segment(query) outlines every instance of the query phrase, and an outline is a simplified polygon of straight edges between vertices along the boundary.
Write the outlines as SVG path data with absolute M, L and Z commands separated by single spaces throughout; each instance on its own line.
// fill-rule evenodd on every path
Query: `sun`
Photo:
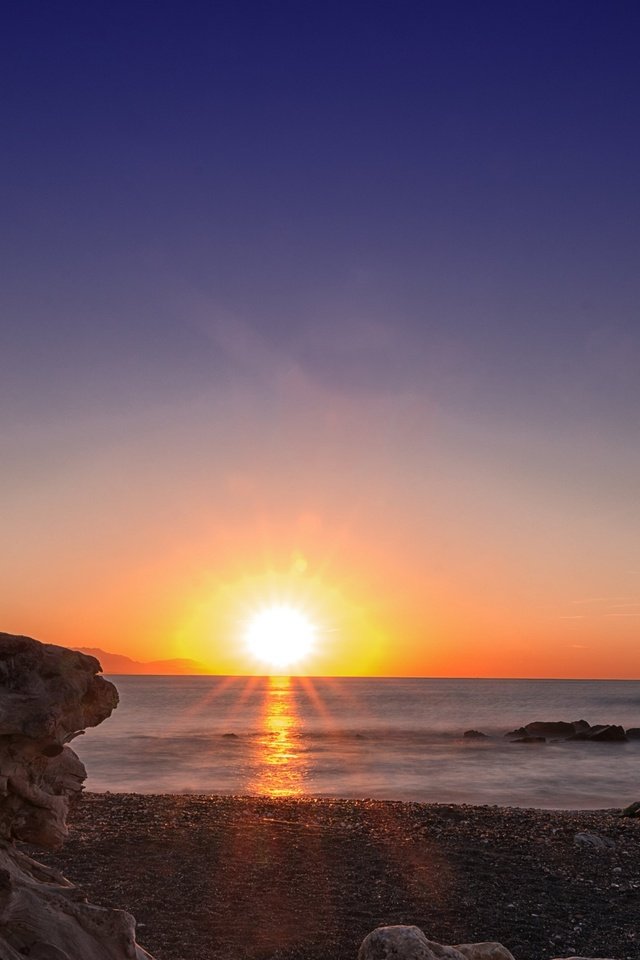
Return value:
M 278 668 L 286 667 L 301 660 L 311 652 L 315 643 L 316 629 L 306 615 L 294 607 L 284 604 L 270 606 L 255 614 L 248 624 L 245 634 L 245 640 L 248 651 L 258 659 Z

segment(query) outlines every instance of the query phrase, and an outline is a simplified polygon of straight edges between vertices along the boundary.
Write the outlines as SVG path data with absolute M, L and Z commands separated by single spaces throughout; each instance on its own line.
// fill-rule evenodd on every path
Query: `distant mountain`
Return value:
M 197 661 L 184 658 L 149 661 L 137 661 L 124 655 L 107 652 L 99 648 L 78 647 L 74 649 L 85 654 L 91 655 L 99 660 L 105 674 L 156 675 L 183 675 L 206 674 L 211 673 L 205 666 Z

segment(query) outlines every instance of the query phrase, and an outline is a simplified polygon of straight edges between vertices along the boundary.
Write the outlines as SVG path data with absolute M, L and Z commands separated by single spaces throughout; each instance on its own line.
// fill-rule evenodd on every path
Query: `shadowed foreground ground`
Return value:
M 128 909 L 138 920 L 138 940 L 160 960 L 261 959 L 274 956 L 296 960 L 354 960 L 360 940 L 376 925 L 414 922 L 432 939 L 447 943 L 495 939 L 507 945 L 519 960 L 579 955 L 640 959 L 640 820 L 616 817 L 607 812 L 587 813 L 373 801 L 86 794 L 75 812 L 70 838 L 62 853 L 38 857 L 58 867 L 94 901 Z M 612 849 L 578 848 L 573 839 L 582 830 L 614 841 Z

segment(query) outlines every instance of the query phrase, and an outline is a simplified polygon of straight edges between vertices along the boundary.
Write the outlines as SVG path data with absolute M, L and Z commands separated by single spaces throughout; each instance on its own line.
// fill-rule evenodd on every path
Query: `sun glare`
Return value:
M 274 605 L 262 610 L 253 617 L 248 625 L 245 636 L 246 644 L 250 653 L 258 659 L 278 668 L 286 667 L 301 660 L 311 652 L 314 644 L 316 629 L 307 617 L 300 611 L 287 605 Z

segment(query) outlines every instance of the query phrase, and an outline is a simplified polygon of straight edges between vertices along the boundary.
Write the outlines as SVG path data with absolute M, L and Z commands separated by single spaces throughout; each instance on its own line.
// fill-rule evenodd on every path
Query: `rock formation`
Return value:
M 504 735 L 515 743 L 544 742 L 548 738 L 566 741 L 584 741 L 606 743 L 625 742 L 629 739 L 634 739 L 634 728 L 625 732 L 622 726 L 610 724 L 604 724 L 590 725 L 585 719 L 571 722 L 559 721 L 535 721 L 527 724 L 523 727 L 510 731 Z
M 15 845 L 17 840 L 47 848 L 60 847 L 66 836 L 69 805 L 79 796 L 87 771 L 68 743 L 75 737 L 106 719 L 118 703 L 116 687 L 97 674 L 102 670 L 96 658 L 24 637 L 0 633 L 0 960 L 100 960 L 143 960 L 150 956 L 134 942 L 135 921 L 128 913 L 87 903 L 82 893 L 62 876 L 31 859 Z

